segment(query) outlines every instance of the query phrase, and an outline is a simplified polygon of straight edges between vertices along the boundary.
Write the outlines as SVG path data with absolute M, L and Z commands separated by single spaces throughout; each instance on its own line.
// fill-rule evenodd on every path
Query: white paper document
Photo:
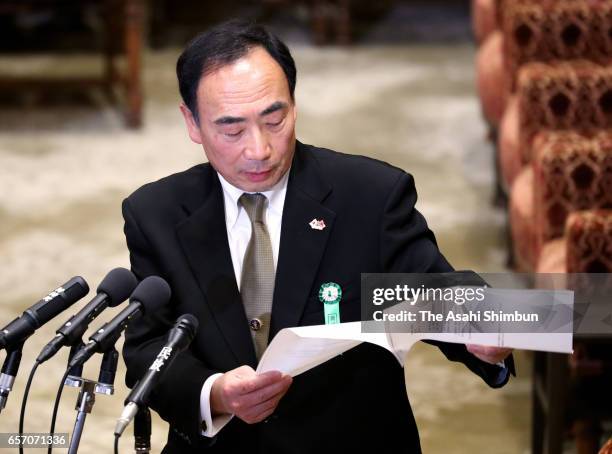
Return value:
M 264 353 L 256 371 L 260 373 L 271 370 L 277 370 L 295 376 L 317 366 L 363 342 L 369 342 L 384 348 L 394 354 L 399 363 L 403 366 L 405 355 L 416 342 L 423 339 L 436 340 L 450 343 L 473 344 L 563 353 L 572 353 L 572 333 L 410 333 L 363 333 L 361 321 L 338 324 L 285 328 L 276 335 Z

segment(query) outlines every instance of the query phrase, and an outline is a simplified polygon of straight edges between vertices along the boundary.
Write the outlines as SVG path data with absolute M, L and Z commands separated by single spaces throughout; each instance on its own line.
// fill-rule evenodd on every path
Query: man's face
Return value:
M 190 137 L 195 142 L 201 144 L 210 163 L 229 183 L 247 192 L 262 192 L 276 184 L 290 167 L 295 148 L 295 131 L 296 109 L 290 94 L 287 80 L 281 66 L 261 47 L 255 47 L 243 57 L 204 76 L 200 81 L 197 93 L 199 122 L 185 105 L 181 105 Z

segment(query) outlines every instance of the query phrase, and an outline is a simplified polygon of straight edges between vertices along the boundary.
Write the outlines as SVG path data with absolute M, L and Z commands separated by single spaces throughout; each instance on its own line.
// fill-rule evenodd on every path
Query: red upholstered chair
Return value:
M 544 45 L 546 30 L 543 25 L 546 21 L 546 13 L 541 2 L 527 2 L 504 0 L 502 4 L 502 20 L 501 27 L 504 38 L 504 59 L 505 67 L 512 79 L 512 88 L 514 88 L 514 81 L 519 67 L 523 64 L 534 61 L 547 61 L 551 58 L 544 50 Z
M 577 211 L 612 208 L 612 131 L 601 131 L 590 136 L 571 131 L 544 131 L 537 136 L 533 145 L 533 161 L 518 176 L 512 188 L 510 203 L 510 220 L 517 268 L 523 271 L 563 272 L 570 268 L 594 269 L 595 265 L 589 265 L 583 259 L 578 266 L 575 261 L 569 266 L 569 244 L 578 245 L 575 234 L 571 239 L 566 232 L 566 220 L 571 213 Z M 605 220 L 607 211 L 600 211 L 597 215 Z M 595 228 L 594 220 L 588 227 Z M 579 217 L 571 222 L 579 223 Z
M 544 133 L 534 148 L 537 155 L 533 162 L 534 176 L 534 195 L 536 242 L 536 252 L 540 252 L 545 242 L 563 235 L 565 228 L 565 222 L 570 212 L 598 208 L 612 208 L 612 194 L 609 187 L 612 182 L 612 134 L 602 132 L 591 138 L 583 136 L 573 131 L 554 133 Z
M 490 125 L 499 126 L 498 140 L 499 186 L 507 193 L 523 165 L 527 163 L 530 145 L 528 139 L 543 128 L 562 129 L 566 127 L 573 128 L 572 117 L 589 118 L 589 114 L 583 115 L 580 104 L 589 105 L 580 101 L 580 92 L 575 99 L 568 99 L 563 90 L 574 91 L 572 77 L 586 76 L 593 71 L 591 64 L 597 63 L 600 69 L 612 62 L 612 0 L 499 0 L 497 7 L 497 20 L 501 37 L 492 38 L 492 32 L 479 50 L 477 61 L 478 86 L 484 115 Z M 546 107 L 541 98 L 532 100 L 541 107 L 536 109 L 529 101 L 533 89 L 544 93 L 554 91 L 555 87 L 545 87 L 557 77 L 561 77 L 557 89 L 558 96 L 550 99 L 550 108 Z M 526 116 L 525 112 L 537 118 L 555 118 L 556 123 L 566 119 L 565 125 L 539 124 Z M 557 73 L 546 66 L 534 67 L 533 63 L 548 63 L 558 69 Z M 474 2 L 479 6 L 481 15 L 486 15 L 487 3 Z M 499 56 L 494 56 L 502 45 L 502 59 L 503 71 L 499 69 Z M 564 61 L 570 62 L 574 68 L 568 71 L 561 68 Z M 612 104 L 612 93 L 602 100 L 604 104 Z M 523 130 L 524 123 L 531 124 L 532 129 Z M 505 106 L 503 114 L 499 117 L 499 106 Z M 521 78 L 528 79 L 523 81 L 525 85 L 521 88 Z M 564 72 L 571 77 L 563 79 Z M 512 101 L 516 95 L 521 101 Z
M 612 272 L 612 67 L 612 0 L 500 0 L 498 18 L 503 36 L 503 61 L 509 93 L 498 136 L 499 186 L 510 193 L 509 215 L 514 264 L 519 271 L 553 272 L 560 273 Z M 583 454 L 596 452 L 599 445 L 599 412 L 594 412 L 598 405 L 609 408 L 609 390 L 610 376 L 599 373 L 612 370 L 609 345 L 604 345 L 605 355 L 587 343 L 577 343 L 569 364 L 572 385 L 565 391 L 571 403 L 582 402 L 569 408 L 567 416 L 572 418 L 577 452 Z M 612 454 L 612 444 L 607 447 L 599 454 Z M 583 380 L 585 371 L 597 373 Z M 594 386 L 603 381 L 603 387 Z
M 502 0 L 500 7 L 501 26 L 504 36 L 504 60 L 507 71 L 515 76 L 520 66 L 535 61 L 546 62 L 561 60 L 585 59 L 605 65 L 612 55 L 612 37 L 608 32 L 612 24 L 612 5 L 609 0 Z
M 559 62 L 551 64 L 535 63 L 525 65 L 520 71 L 517 91 L 519 98 L 519 138 L 523 163 L 531 162 L 531 141 L 537 133 L 544 130 L 575 130 L 588 131 L 612 127 L 612 67 L 598 65 L 586 60 L 568 62 Z
M 549 363 L 548 380 L 555 380 L 559 376 L 557 384 L 552 386 L 557 394 L 547 393 L 549 408 L 553 405 L 556 410 L 557 417 L 561 415 L 564 422 L 570 424 L 577 454 L 593 454 L 598 451 L 601 441 L 603 421 L 612 419 L 612 395 L 609 390 L 612 379 L 612 350 L 609 342 L 601 338 L 574 337 L 573 354 L 564 358 L 555 366 Z M 612 210 L 585 210 L 571 213 L 567 219 L 564 236 L 546 243 L 540 257 L 538 272 L 573 273 L 612 272 Z M 542 389 L 542 363 L 536 361 L 536 389 Z M 534 394 L 534 415 L 541 415 L 539 408 L 542 403 L 540 391 Z M 543 420 L 539 419 L 534 426 L 536 437 L 533 441 L 539 444 L 542 439 L 537 437 L 537 427 L 542 427 Z M 561 440 L 563 424 L 559 420 L 557 441 Z M 599 453 L 612 454 L 612 445 Z M 584 275 L 577 275 L 573 282 L 584 279 Z M 609 281 L 608 275 L 603 275 L 603 279 Z M 557 450 L 546 452 L 560 452 L 561 447 Z M 533 452 L 543 452 L 541 448 Z M 545 251 L 550 248 L 551 254 Z
M 595 131 L 599 129 L 612 127 L 612 67 L 599 65 L 585 60 L 579 61 L 546 63 L 532 63 L 524 65 L 519 72 L 515 96 L 511 98 L 501 123 L 498 146 L 500 157 L 500 172 L 503 177 L 503 187 L 510 188 L 522 167 L 530 161 L 534 138 L 540 130 L 570 130 Z
M 546 273 L 573 273 L 612 272 L 612 210 L 588 210 L 571 213 L 566 222 L 566 231 L 564 236 L 546 243 L 541 253 L 537 267 L 537 272 Z
M 578 454 L 595 453 L 600 445 L 603 420 L 612 420 L 612 396 L 610 392 L 610 384 L 612 380 L 612 352 L 609 341 L 583 339 L 574 341 L 574 352 L 569 359 L 570 384 L 569 395 L 574 397 L 570 401 L 569 414 L 573 422 L 573 430 Z M 567 220 L 565 236 L 566 250 L 566 271 L 572 273 L 612 273 L 612 210 L 589 210 L 572 213 Z M 612 453 L 612 445 L 607 445 L 607 451 L 599 451 Z

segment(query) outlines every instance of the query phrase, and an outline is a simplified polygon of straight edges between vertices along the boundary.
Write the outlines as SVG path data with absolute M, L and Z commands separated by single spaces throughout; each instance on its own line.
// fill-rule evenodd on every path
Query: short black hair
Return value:
M 254 47 L 262 46 L 281 67 L 288 81 L 290 95 L 293 101 L 296 82 L 296 70 L 295 63 L 287 46 L 275 35 L 262 26 L 253 22 L 239 19 L 235 19 L 220 24 L 200 34 L 190 41 L 178 59 L 176 69 L 181 97 L 196 119 L 198 119 L 197 98 L 197 91 L 201 78 L 207 74 L 221 67 L 232 63 L 244 56 Z

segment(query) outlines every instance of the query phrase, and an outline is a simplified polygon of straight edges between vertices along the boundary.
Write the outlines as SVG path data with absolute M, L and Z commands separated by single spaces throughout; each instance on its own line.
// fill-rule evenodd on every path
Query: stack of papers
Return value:
M 392 352 L 403 368 L 405 355 L 416 342 L 424 339 L 441 341 L 451 343 L 472 344 L 562 353 L 572 353 L 573 333 L 427 333 L 374 333 L 362 332 L 362 322 L 346 323 L 285 328 L 277 334 L 264 353 L 256 371 L 260 373 L 271 370 L 277 370 L 295 376 L 317 366 L 363 342 L 375 344 Z

